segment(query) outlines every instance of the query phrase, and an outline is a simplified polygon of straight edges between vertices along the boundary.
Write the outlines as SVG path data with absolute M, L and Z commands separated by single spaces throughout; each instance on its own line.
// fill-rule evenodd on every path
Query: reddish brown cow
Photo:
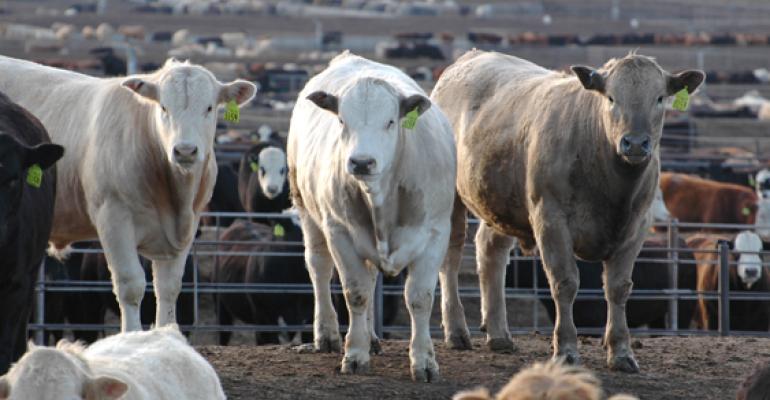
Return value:
M 702 223 L 753 224 L 755 220 L 758 201 L 756 193 L 749 188 L 738 185 L 718 182 L 704 179 L 690 175 L 674 173 L 662 173 L 660 179 L 660 185 L 666 205 L 672 216 L 681 222 Z

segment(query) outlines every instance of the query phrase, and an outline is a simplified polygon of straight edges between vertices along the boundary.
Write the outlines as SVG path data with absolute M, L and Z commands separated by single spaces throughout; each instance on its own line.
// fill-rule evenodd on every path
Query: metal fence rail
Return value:
M 682 223 L 673 220 L 655 227 L 665 228 L 669 246 L 662 248 L 645 248 L 645 250 L 667 252 L 668 258 L 638 258 L 637 260 L 667 268 L 671 285 L 667 289 L 634 289 L 629 300 L 669 300 L 668 329 L 631 329 L 632 333 L 659 335 L 743 335 L 770 336 L 770 332 L 743 332 L 730 330 L 730 301 L 770 301 L 770 292 L 733 292 L 729 288 L 730 250 L 725 242 L 713 250 L 695 250 L 678 246 L 682 229 L 736 230 L 752 230 L 760 227 L 751 225 Z M 251 332 L 312 332 L 312 325 L 263 325 L 247 324 L 231 325 L 203 324 L 200 318 L 200 297 L 204 295 L 243 293 L 313 295 L 312 284 L 221 283 L 203 282 L 200 278 L 199 264 L 202 257 L 210 257 L 216 265 L 222 256 L 251 256 L 304 257 L 301 242 L 273 241 L 257 241 L 251 242 L 196 239 L 190 254 L 193 259 L 193 282 L 183 282 L 182 293 L 193 294 L 193 324 L 180 326 L 182 330 L 194 332 L 244 331 Z M 98 331 L 119 329 L 118 325 L 100 324 L 45 323 L 46 293 L 112 292 L 112 284 L 108 281 L 46 280 L 43 263 L 35 289 L 37 305 L 33 323 L 29 324 L 29 330 L 35 333 L 35 342 L 42 343 L 47 332 L 65 330 Z M 719 288 L 715 291 L 701 291 L 678 288 L 678 266 L 693 265 L 697 262 L 681 259 L 681 253 L 718 254 L 718 261 L 711 263 L 719 267 Z M 526 327 L 511 327 L 511 334 L 551 331 L 552 325 L 538 325 L 540 304 L 538 300 L 551 299 L 549 288 L 538 288 L 537 271 L 539 257 L 523 256 L 515 249 L 510 261 L 529 261 L 533 275 L 533 287 L 506 288 L 505 298 L 532 300 L 533 325 Z M 690 301 L 699 299 L 718 301 L 719 327 L 717 331 L 694 330 L 678 326 L 678 301 Z M 403 296 L 404 285 L 384 285 L 380 275 L 375 289 L 375 329 L 377 333 L 409 333 L 409 326 L 383 326 L 383 296 Z M 250 213 L 205 213 L 204 216 L 213 217 L 217 223 L 223 218 L 292 218 L 286 214 Z M 601 289 L 580 289 L 576 300 L 604 300 L 604 294 Z M 460 297 L 480 297 L 479 287 L 459 287 Z M 222 250 L 222 245 L 251 244 L 254 249 L 247 251 Z M 604 328 L 577 327 L 580 334 L 602 334 Z M 265 251 L 268 246 L 296 246 L 298 251 Z M 77 253 L 100 253 L 100 249 L 72 249 Z M 332 284 L 332 294 L 342 293 L 340 284 Z M 441 332 L 440 327 L 434 326 L 431 331 L 438 336 Z M 223 229 L 217 226 L 214 233 L 218 239 Z M 146 293 L 153 293 L 152 283 L 147 283 Z M 473 248 L 473 244 L 466 244 L 466 253 Z M 770 252 L 757 252 L 762 256 L 770 256 Z M 464 255 L 465 261 L 475 256 Z M 770 262 L 763 262 L 763 266 L 770 266 Z M 436 297 L 440 298 L 440 291 L 436 290 Z M 471 220 L 471 224 L 477 224 L 478 220 Z M 343 333 L 346 327 L 340 326 Z M 471 329 L 475 334 L 480 331 Z

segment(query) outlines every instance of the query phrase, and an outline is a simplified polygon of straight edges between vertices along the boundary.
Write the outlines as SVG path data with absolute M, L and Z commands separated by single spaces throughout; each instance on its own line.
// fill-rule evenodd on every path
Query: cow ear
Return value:
M 34 164 L 38 164 L 43 169 L 47 169 L 60 159 L 64 153 L 64 147 L 56 144 L 46 143 L 42 143 L 28 149 L 24 162 L 24 169 Z
M 7 378 L 8 377 L 2 376 L 4 377 L 0 377 L 0 400 L 4 400 L 8 398 L 10 395 L 11 389 L 10 384 Z
M 668 94 L 672 95 L 678 92 L 686 86 L 688 93 L 693 93 L 701 84 L 705 79 L 705 72 L 698 70 L 687 70 L 677 74 L 669 75 L 667 79 L 667 86 Z
M 481 388 L 469 391 L 465 391 L 458 393 L 453 396 L 452 400 L 492 400 L 492 398 L 487 390 L 488 389 Z
M 143 79 L 134 77 L 125 79 L 121 84 L 124 87 L 132 91 L 138 95 L 153 101 L 157 101 L 159 100 L 157 84 L 150 82 Z
M 402 99 L 400 100 L 399 113 L 399 117 L 402 118 L 408 113 L 416 109 L 418 112 L 418 116 L 422 114 L 430 108 L 432 104 L 430 100 L 426 97 L 422 95 L 417 94 Z
M 578 78 L 585 89 L 590 90 L 594 90 L 604 94 L 605 88 L 605 78 L 600 72 L 590 67 L 577 65 L 575 66 L 571 66 L 571 69 Z
M 253 99 L 257 91 L 256 85 L 245 80 L 238 79 L 232 82 L 222 85 L 218 101 L 220 104 L 227 103 L 234 100 L 238 105 L 244 105 Z
M 127 384 L 118 379 L 106 376 L 99 376 L 95 378 L 87 378 L 84 388 L 84 397 L 87 399 L 97 399 L 112 400 L 121 398 L 128 390 Z
M 323 91 L 316 91 L 307 96 L 306 98 L 314 103 L 319 107 L 335 114 L 339 113 L 338 112 L 338 98 L 333 95 Z

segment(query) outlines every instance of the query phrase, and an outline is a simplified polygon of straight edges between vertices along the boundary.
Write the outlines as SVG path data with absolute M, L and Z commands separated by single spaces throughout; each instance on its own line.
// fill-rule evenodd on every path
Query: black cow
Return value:
M 47 131 L 37 118 L 21 107 L 11 102 L 5 95 L 0 94 L 0 162 L 0 375 L 4 374 L 9 368 L 26 350 L 26 331 L 32 304 L 34 283 L 47 246 L 53 218 L 56 183 L 56 170 L 51 166 L 62 157 L 64 150 L 62 146 L 51 144 Z
M 211 199 L 208 205 L 208 210 L 212 212 L 243 212 L 244 210 L 239 196 L 238 187 L 238 175 L 229 163 L 219 163 L 217 176 Z M 207 225 L 214 226 L 216 225 L 226 227 L 231 225 L 236 218 L 232 217 L 220 217 L 218 225 L 216 220 L 212 217 L 207 217 Z
M 229 252 L 247 252 L 268 251 L 274 253 L 296 253 L 296 256 L 250 256 L 228 255 L 221 258 L 213 276 L 213 281 L 217 283 L 311 284 L 305 265 L 303 240 L 301 228 L 289 219 L 281 220 L 275 218 L 270 225 L 260 224 L 239 220 L 233 223 L 220 237 L 220 241 L 257 242 L 282 242 L 274 245 L 262 244 L 239 243 L 226 246 L 223 250 Z M 232 325 L 235 319 L 251 324 L 266 325 L 278 325 L 280 320 L 287 325 L 297 325 L 312 324 L 313 318 L 314 299 L 312 294 L 291 294 L 234 293 L 215 295 L 218 319 L 220 325 Z M 383 322 L 387 325 L 393 322 L 398 312 L 399 299 L 394 296 L 385 296 L 383 307 Z M 348 318 L 344 300 L 341 294 L 333 296 L 335 307 L 338 311 L 340 324 L 347 324 Z M 279 343 L 279 333 L 256 333 L 257 344 L 272 343 Z M 403 284 L 404 279 L 401 275 L 395 278 L 385 278 L 384 283 L 390 285 Z M 220 345 L 228 345 L 231 335 L 230 331 L 222 331 L 220 335 Z M 302 342 L 308 342 L 313 339 L 311 333 L 303 333 Z
M 626 306 L 627 312 L 628 326 L 632 328 L 646 325 L 652 329 L 666 329 L 668 320 L 668 300 L 629 300 Z M 667 264 L 642 261 L 637 261 L 632 274 L 633 289 L 666 289 L 671 287 Z M 577 299 L 572 310 L 576 327 L 593 328 L 603 328 L 606 324 L 607 311 L 605 299 L 589 300 Z M 532 288 L 532 261 L 514 261 L 509 264 L 509 271 L 506 278 L 506 287 Z M 601 263 L 577 260 L 580 280 L 580 289 L 601 289 L 603 268 Z M 689 252 L 679 252 L 679 259 L 686 262 L 678 264 L 678 288 L 696 290 L 696 272 L 693 255 Z M 667 247 L 666 241 L 657 239 L 647 239 L 638 258 L 663 260 L 669 258 L 667 252 L 653 249 Z M 688 329 L 694 314 L 696 305 L 694 300 L 679 300 L 678 315 L 678 329 Z M 548 289 L 548 281 L 542 268 L 542 264 L 538 261 L 536 266 L 538 289 Z M 551 321 L 555 321 L 555 308 L 552 298 L 549 296 L 541 300 L 549 315 Z M 681 239 L 678 248 L 687 248 L 686 243 Z
M 238 175 L 238 191 L 243 208 L 248 212 L 279 213 L 291 206 L 289 191 L 285 148 L 279 142 L 269 141 L 256 144 L 243 154 L 240 163 Z M 269 223 L 269 219 L 257 217 L 256 222 Z

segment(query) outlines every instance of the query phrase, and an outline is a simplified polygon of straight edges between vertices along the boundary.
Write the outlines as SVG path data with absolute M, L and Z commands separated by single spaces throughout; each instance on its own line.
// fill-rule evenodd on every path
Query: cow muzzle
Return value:
M 363 178 L 371 176 L 375 174 L 376 166 L 376 161 L 374 158 L 365 156 L 355 156 L 349 158 L 347 168 L 348 172 L 354 176 Z
M 625 134 L 621 139 L 618 145 L 618 153 L 625 161 L 631 164 L 639 164 L 647 161 L 650 157 L 652 153 L 652 140 L 649 134 Z
M 181 142 L 174 145 L 173 150 L 173 157 L 175 162 L 184 168 L 189 168 L 193 166 L 198 159 L 198 154 L 199 150 L 197 145 L 187 142 Z
M 740 264 L 738 267 L 738 274 L 741 280 L 745 285 L 748 290 L 760 279 L 762 274 L 761 261 L 758 256 L 752 256 L 751 259 L 757 259 L 747 264 Z

